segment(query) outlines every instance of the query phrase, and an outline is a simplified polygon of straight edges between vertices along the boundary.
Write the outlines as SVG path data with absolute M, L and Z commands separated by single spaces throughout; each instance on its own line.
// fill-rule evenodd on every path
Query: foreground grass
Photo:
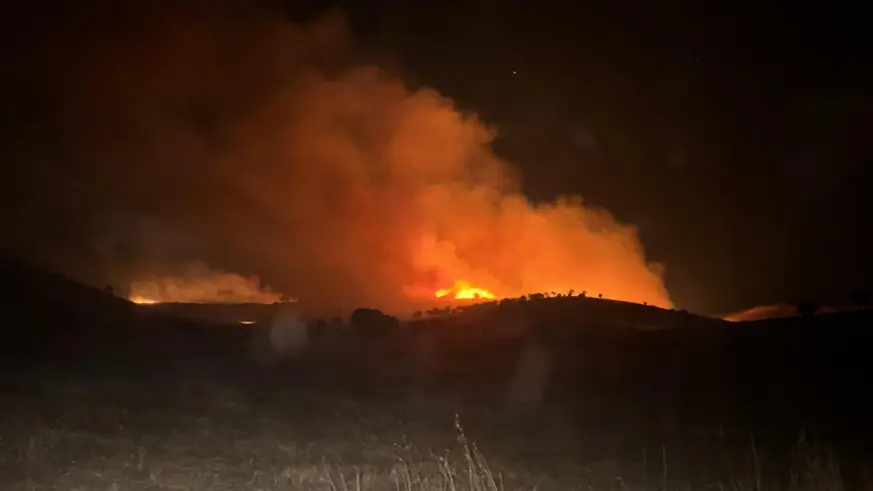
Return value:
M 401 428 L 381 428 L 361 420 L 357 425 L 331 424 L 329 417 L 302 425 L 274 417 L 236 421 L 228 413 L 209 416 L 170 414 L 140 414 L 136 423 L 127 410 L 97 407 L 80 409 L 90 414 L 68 415 L 66 421 L 34 422 L 15 428 L 3 425 L 3 449 L 12 451 L 2 461 L 2 489 L 102 489 L 137 490 L 166 489 L 265 490 L 306 489 L 345 490 L 517 489 L 521 486 L 529 490 L 543 484 L 542 478 L 514 473 L 495 475 L 476 447 L 462 436 L 456 445 L 445 445 L 445 450 L 438 452 L 426 446 L 412 444 Z M 567 479 L 561 485 L 550 489 L 566 489 Z M 381 438 L 380 434 L 395 434 L 393 438 Z M 504 478 L 514 483 L 509 488 Z
M 529 425 L 498 420 L 491 412 L 465 407 L 451 400 L 401 401 L 376 405 L 356 403 L 340 397 L 280 394 L 255 404 L 238 389 L 198 379 L 170 387 L 161 384 L 128 386 L 129 381 L 109 378 L 87 380 L 41 376 L 6 384 L 0 400 L 0 490 L 318 490 L 341 491 L 378 490 L 491 490 L 660 490 L 713 489 L 723 491 L 786 489 L 794 491 L 841 491 L 847 488 L 832 453 L 801 442 L 789 468 L 769 470 L 754 444 L 721 475 L 704 475 L 692 480 L 676 475 L 673 448 L 663 447 L 639 454 L 639 458 L 622 460 L 586 452 L 586 445 L 608 435 L 564 425 L 558 418 Z

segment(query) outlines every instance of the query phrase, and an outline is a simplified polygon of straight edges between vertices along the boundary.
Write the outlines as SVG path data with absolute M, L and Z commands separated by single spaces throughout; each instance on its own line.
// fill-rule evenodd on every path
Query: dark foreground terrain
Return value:
M 167 489 L 216 490 L 357 489 L 540 489 L 627 490 L 631 489 L 804 490 L 873 489 L 869 474 L 871 403 L 868 399 L 870 312 L 734 324 L 692 322 L 686 314 L 664 311 L 657 315 L 677 320 L 670 330 L 635 330 L 622 308 L 596 299 L 544 298 L 395 324 L 371 316 L 352 325 L 310 324 L 307 349 L 288 357 L 266 356 L 258 349 L 269 336 L 268 326 L 219 325 L 180 319 L 56 277 L 5 265 L 0 284 L 8 309 L 0 357 L 0 489 Z

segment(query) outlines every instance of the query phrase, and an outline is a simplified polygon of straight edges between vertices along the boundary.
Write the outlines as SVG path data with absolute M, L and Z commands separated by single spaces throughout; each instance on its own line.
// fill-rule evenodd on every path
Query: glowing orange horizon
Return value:
M 438 290 L 433 294 L 438 298 L 442 298 L 450 295 L 455 299 L 494 299 L 497 297 L 491 291 L 481 288 L 471 286 L 468 282 L 462 281 L 457 281 L 452 288 L 443 288 Z
M 146 305 L 150 305 L 158 303 L 158 301 L 146 297 L 138 296 L 132 296 L 129 298 L 129 302 L 130 301 L 137 304 Z

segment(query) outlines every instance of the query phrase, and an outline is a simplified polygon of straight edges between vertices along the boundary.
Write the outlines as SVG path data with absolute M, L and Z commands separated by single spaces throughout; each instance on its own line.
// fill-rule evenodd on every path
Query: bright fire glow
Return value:
M 299 294 L 307 309 L 329 311 L 374 305 L 397 313 L 434 302 L 438 288 L 448 288 L 446 299 L 477 296 L 451 287 L 458 279 L 489 290 L 499 298 L 516 298 L 533 293 L 570 292 L 672 308 L 661 265 L 648 261 L 637 228 L 577 195 L 534 201 L 524 194 L 522 166 L 503 161 L 494 145 L 499 137 L 525 147 L 524 135 L 507 133 L 435 89 L 403 80 L 395 73 L 367 63 L 346 64 L 342 55 L 353 36 L 343 15 L 328 15 L 306 25 L 277 21 L 254 7 L 252 11 L 189 9 L 177 13 L 168 2 L 150 2 L 161 5 L 145 16 L 120 19 L 113 27 L 126 35 L 102 44 L 57 28 L 39 46 L 42 61 L 77 59 L 77 69 L 34 74 L 58 97 L 58 107 L 78 110 L 57 111 L 57 132 L 78 137 L 68 158 L 90 162 L 83 187 L 125 188 L 134 167 L 137 190 L 165 190 L 168 175 L 174 175 L 172 207 L 161 193 L 137 193 L 128 200 L 129 210 L 117 215 L 98 231 L 125 239 L 151 259 L 125 265 L 125 270 L 140 275 L 126 293 L 162 303 L 276 303 L 287 293 Z M 240 268 L 239 274 L 202 266 L 179 272 L 179 253 L 197 250 L 200 244 L 220 244 L 228 265 Z M 573 136 L 592 166 L 604 165 L 595 136 L 580 127 Z M 82 26 L 102 21 L 99 9 L 83 9 Z M 208 115 L 208 132 L 190 121 L 189 108 L 196 108 L 196 116 Z M 202 76 L 222 82 L 206 90 L 197 83 Z M 285 291 L 268 291 L 252 273 L 264 275 L 263 280 Z M 212 146 L 204 132 L 222 141 Z M 99 265 L 115 273 L 112 262 Z M 50 218 L 59 212 L 48 206 Z
M 472 287 L 468 282 L 462 281 L 457 281 L 452 288 L 445 288 L 437 290 L 434 294 L 437 298 L 442 298 L 450 295 L 455 299 L 493 299 L 497 297 L 491 292 L 482 288 Z
M 129 298 L 129 302 L 130 301 L 137 304 L 148 305 L 155 304 L 158 302 L 157 301 L 146 297 L 140 296 L 132 296 Z
M 242 320 L 237 322 L 239 322 L 239 324 L 246 325 L 251 325 L 255 324 L 255 321 L 251 320 Z

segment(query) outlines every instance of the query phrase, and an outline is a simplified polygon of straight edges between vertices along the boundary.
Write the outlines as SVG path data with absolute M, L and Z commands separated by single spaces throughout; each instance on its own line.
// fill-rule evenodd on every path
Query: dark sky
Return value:
M 430 2 L 341 2 L 351 31 L 338 56 L 332 49 L 312 55 L 328 79 L 345 65 L 380 65 L 412 87 L 432 87 L 498 130 L 494 151 L 520 170 L 522 191 L 533 201 L 549 202 L 559 195 L 580 194 L 586 203 L 610 210 L 620 222 L 636 225 L 648 258 L 666 264 L 665 284 L 675 305 L 706 313 L 721 313 L 756 305 L 809 298 L 838 299 L 871 284 L 870 189 L 873 152 L 867 138 L 873 129 L 873 98 L 863 13 L 836 2 L 807 8 L 794 4 L 784 8 L 704 5 L 700 2 L 531 2 L 489 0 Z M 141 181 L 144 194 L 207 194 L 203 208 L 239 198 L 225 175 L 223 188 L 175 180 L 168 169 L 140 176 L 129 161 L 144 157 L 138 149 L 163 147 L 141 143 L 157 131 L 149 124 L 132 131 L 110 121 L 131 121 L 130 108 L 116 111 L 113 100 L 142 100 L 136 122 L 164 121 L 141 95 L 157 94 L 154 108 L 175 97 L 186 104 L 187 123 L 209 138 L 208 152 L 196 142 L 174 142 L 173 155 L 181 148 L 205 162 L 240 135 L 237 121 L 247 121 L 280 77 L 262 68 L 292 63 L 271 51 L 246 51 L 251 46 L 297 41 L 248 27 L 246 14 L 271 23 L 312 24 L 331 6 L 325 2 L 263 2 L 256 9 L 228 0 L 221 2 L 171 2 L 187 14 L 172 17 L 181 35 L 164 39 L 159 34 L 164 18 L 164 8 L 147 8 L 138 13 L 92 1 L 62 8 L 62 2 L 13 2 L 4 7 L 4 48 L 13 70 L 2 81 L 3 113 L 4 192 L 11 205 L 4 217 L 11 249 L 44 257 L 81 249 L 83 229 L 94 231 L 94 210 L 117 212 L 116 230 L 130 209 L 157 216 L 162 228 L 174 213 L 167 201 L 160 205 L 131 197 Z M 197 72 L 196 91 L 222 104 L 188 104 L 192 91 L 169 86 L 142 61 L 180 51 L 178 65 L 160 65 L 160 71 L 188 69 L 183 56 L 218 55 L 223 71 Z M 274 257 L 278 251 L 244 244 L 199 255 L 223 267 L 268 278 L 272 263 L 252 257 Z M 191 34 L 184 19 L 195 18 L 204 25 L 214 21 L 228 41 L 218 49 L 197 51 L 203 38 Z M 222 210 L 227 221 L 272 223 L 269 214 L 244 219 L 239 205 Z M 69 101 L 74 90 L 111 96 Z M 109 58 L 118 71 L 85 73 L 89 66 L 106 67 Z M 189 205 L 179 211 L 195 224 L 203 221 Z M 137 221 L 137 237 L 161 235 Z M 116 164 L 111 174 L 98 161 L 110 155 Z M 205 226 L 198 236 L 215 242 L 219 236 Z M 113 258 L 138 255 L 136 248 L 113 253 Z M 115 260 L 109 278 L 123 277 Z M 323 272 L 344 263 L 324 261 Z M 71 125 L 72 114 L 83 115 L 80 125 Z M 261 147 L 246 145 L 247 156 Z M 88 191 L 73 191 L 79 181 Z M 150 158 L 166 158 L 158 149 Z
M 445 8 L 400 7 L 388 1 L 374 8 L 347 6 L 365 38 L 399 52 L 402 66 L 498 125 L 505 136 L 497 145 L 503 155 L 522 166 L 527 194 L 535 198 L 550 198 L 556 193 L 579 193 L 639 226 L 649 255 L 667 263 L 667 285 L 676 302 L 707 310 L 817 296 L 841 297 L 852 288 L 870 287 L 871 259 L 869 195 L 873 149 L 867 138 L 873 130 L 873 81 L 865 59 L 873 42 L 863 22 L 862 11 L 845 2 L 759 6 L 701 4 L 693 1 L 649 2 L 538 2 L 535 9 L 527 2 L 480 1 L 447 3 Z M 597 142 L 597 151 L 580 150 L 574 140 L 580 132 Z

